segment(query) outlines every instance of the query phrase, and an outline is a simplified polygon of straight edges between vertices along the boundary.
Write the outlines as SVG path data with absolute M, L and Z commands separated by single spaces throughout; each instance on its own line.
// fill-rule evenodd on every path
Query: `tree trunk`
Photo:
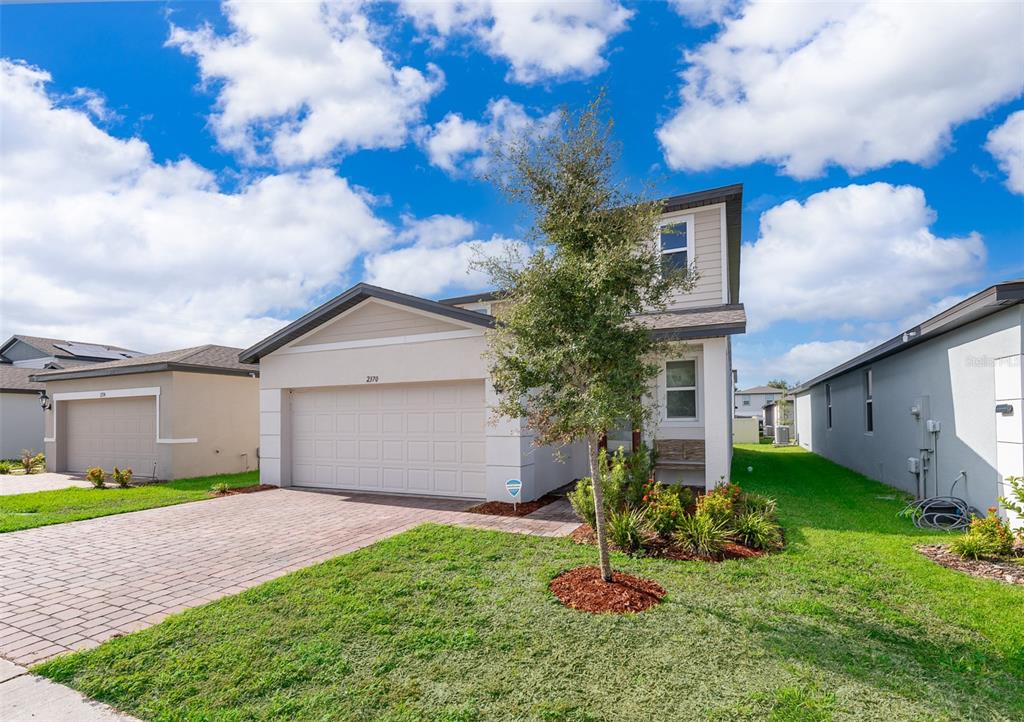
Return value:
M 588 446 L 592 484 L 595 506 L 595 532 L 597 536 L 600 568 L 603 580 L 611 583 L 612 577 L 605 526 L 605 514 L 603 498 L 603 491 L 599 475 L 599 439 L 591 436 L 588 440 Z

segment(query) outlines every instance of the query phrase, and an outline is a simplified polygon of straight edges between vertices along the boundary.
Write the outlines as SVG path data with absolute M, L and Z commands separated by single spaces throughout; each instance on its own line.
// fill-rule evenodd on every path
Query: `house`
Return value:
M 43 411 L 38 400 L 38 394 L 44 390 L 44 385 L 30 380 L 31 374 L 40 369 L 56 369 L 85 365 L 137 356 L 140 352 L 113 346 L 15 334 L 0 346 L 0 458 L 6 459 L 17 458 L 23 449 L 37 452 L 43 450 Z
M 535 447 L 523 420 L 492 420 L 490 412 L 497 399 L 486 364 L 487 333 L 500 315 L 500 297 L 492 293 L 435 301 L 360 283 L 241 353 L 240 361 L 260 366 L 261 482 L 284 486 L 507 500 L 505 484 L 510 478 L 522 481 L 522 498 L 528 501 L 588 472 L 587 453 L 582 444 L 556 449 Z M 653 392 L 660 416 L 652 432 L 657 439 L 686 440 L 702 459 L 676 479 L 709 487 L 730 476 L 732 411 L 731 336 L 745 330 L 745 314 L 739 299 L 741 185 L 667 198 L 659 242 L 666 264 L 695 264 L 701 276 L 694 290 L 675 299 L 668 309 L 640 317 L 656 337 L 679 342 L 676 354 L 664 361 Z M 636 437 L 629 428 L 609 431 L 609 446 L 632 446 Z
M 36 372 L 31 381 L 45 384 L 47 410 L 45 414 L 45 449 L 49 471 L 81 472 L 94 465 L 109 471 L 115 466 L 132 468 L 137 476 L 168 479 L 244 471 L 258 466 L 259 410 L 258 367 L 238 362 L 239 349 L 214 344 L 82 366 Z
M 1024 475 L 1024 404 L 1022 400 L 1024 333 L 1024 279 L 992 285 L 880 345 L 799 386 L 794 392 L 798 443 L 803 447 L 920 498 L 947 495 L 958 496 L 983 513 L 1007 492 L 1006 477 Z
M 741 390 L 736 390 L 735 395 L 735 417 L 755 417 L 764 422 L 764 409 L 765 405 L 776 400 L 781 397 L 783 393 L 781 389 L 770 386 L 756 386 Z

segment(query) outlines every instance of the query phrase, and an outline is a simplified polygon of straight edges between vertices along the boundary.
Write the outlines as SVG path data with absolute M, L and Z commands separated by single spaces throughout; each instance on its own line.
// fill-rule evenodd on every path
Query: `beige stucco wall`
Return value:
M 379 300 L 369 299 L 342 316 L 329 322 L 312 333 L 296 341 L 294 346 L 303 346 L 387 337 L 396 337 L 414 334 L 434 333 L 459 330 L 465 327 L 444 321 L 438 317 L 412 313 Z
M 242 471 L 247 460 L 249 468 L 255 468 L 259 432 L 259 388 L 258 379 L 225 375 L 167 371 L 47 382 L 47 393 L 53 398 L 59 393 L 106 391 L 118 389 L 159 388 L 160 394 L 157 434 L 162 441 L 157 444 L 157 478 L 169 479 Z M 47 464 L 48 470 L 59 471 L 65 469 L 63 417 L 65 401 L 55 401 L 54 408 L 46 412 L 45 424 Z M 249 455 L 243 462 L 242 453 Z M 57 423 L 54 427 L 55 411 Z
M 47 393 L 52 399 L 57 394 L 74 392 L 105 391 L 114 389 L 159 388 L 162 401 L 173 395 L 173 381 L 171 372 L 159 372 L 90 378 L 72 379 L 60 381 L 47 381 L 46 386 Z M 66 433 L 63 423 L 67 401 L 54 401 L 53 408 L 46 412 L 45 424 L 47 467 L 48 471 L 62 471 L 66 469 L 65 446 Z M 157 477 L 164 479 L 173 478 L 172 445 L 157 444 Z M 173 439 L 172 417 L 169 405 L 161 402 L 158 423 L 158 435 Z M 150 471 L 143 472 L 139 470 L 140 475 L 148 475 Z
M 759 425 L 757 417 L 735 417 L 733 421 L 733 439 L 734 443 L 745 444 L 755 444 L 759 442 Z
M 176 439 L 197 438 L 197 443 L 173 444 L 173 478 L 183 478 L 223 473 L 234 473 L 258 468 L 257 451 L 259 440 L 259 380 L 251 377 L 183 372 L 173 372 L 174 393 L 162 403 L 170 408 L 171 423 Z

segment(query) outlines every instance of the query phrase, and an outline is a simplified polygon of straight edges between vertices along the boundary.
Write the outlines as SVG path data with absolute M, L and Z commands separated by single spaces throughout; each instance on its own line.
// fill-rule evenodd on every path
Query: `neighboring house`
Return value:
M 38 452 L 43 450 L 43 412 L 37 396 L 44 389 L 44 385 L 30 381 L 31 374 L 40 369 L 55 369 L 75 367 L 101 362 L 138 356 L 140 352 L 113 346 L 22 335 L 14 335 L 0 346 L 0 459 L 17 458 L 23 449 Z
M 764 410 L 765 405 L 776 400 L 782 396 L 782 390 L 771 386 L 757 386 L 735 392 L 735 417 L 756 417 L 764 422 Z
M 47 468 L 51 471 L 81 472 L 95 465 L 109 471 L 115 466 L 132 468 L 137 476 L 168 479 L 244 471 L 258 466 L 259 412 L 258 367 L 238 362 L 239 348 L 207 345 L 86 366 L 36 372 L 31 380 L 44 383 L 51 408 L 45 414 Z
M 273 485 L 506 500 L 505 481 L 522 480 L 522 498 L 528 501 L 588 472 L 585 446 L 536 448 L 523 420 L 490 419 L 497 395 L 488 377 L 486 333 L 500 315 L 500 297 L 488 293 L 434 301 L 360 283 L 240 354 L 242 363 L 260 363 L 261 482 Z M 666 265 L 695 264 L 701 276 L 694 290 L 675 299 L 667 311 L 641 316 L 658 338 L 681 341 L 675 355 L 665 361 L 653 391 L 660 412 L 652 433 L 659 439 L 688 439 L 702 447 L 705 466 L 686 473 L 684 481 L 710 487 L 730 475 L 732 410 L 731 335 L 745 331 L 745 314 L 739 299 L 741 185 L 666 199 L 660 242 Z M 629 429 L 609 432 L 609 446 L 631 446 L 635 439 Z
M 955 494 L 983 513 L 1007 490 L 1004 477 L 1024 475 L 1024 406 L 1022 399 L 1022 351 L 1024 347 L 1024 279 L 993 285 L 899 335 L 796 388 L 796 426 L 799 445 L 874 478 L 921 497 Z

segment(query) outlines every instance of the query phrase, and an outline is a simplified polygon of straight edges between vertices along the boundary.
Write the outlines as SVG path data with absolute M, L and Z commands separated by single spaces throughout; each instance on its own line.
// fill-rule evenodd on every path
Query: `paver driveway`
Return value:
M 348 552 L 428 521 L 553 536 L 567 534 L 579 524 L 564 514 L 541 519 L 495 517 L 466 513 L 467 502 L 368 495 L 326 494 L 293 490 L 273 490 L 0 534 L 0 656 L 22 665 L 35 663 L 69 650 L 93 647 L 112 637 L 158 623 L 168 615 L 256 585 L 308 565 Z

